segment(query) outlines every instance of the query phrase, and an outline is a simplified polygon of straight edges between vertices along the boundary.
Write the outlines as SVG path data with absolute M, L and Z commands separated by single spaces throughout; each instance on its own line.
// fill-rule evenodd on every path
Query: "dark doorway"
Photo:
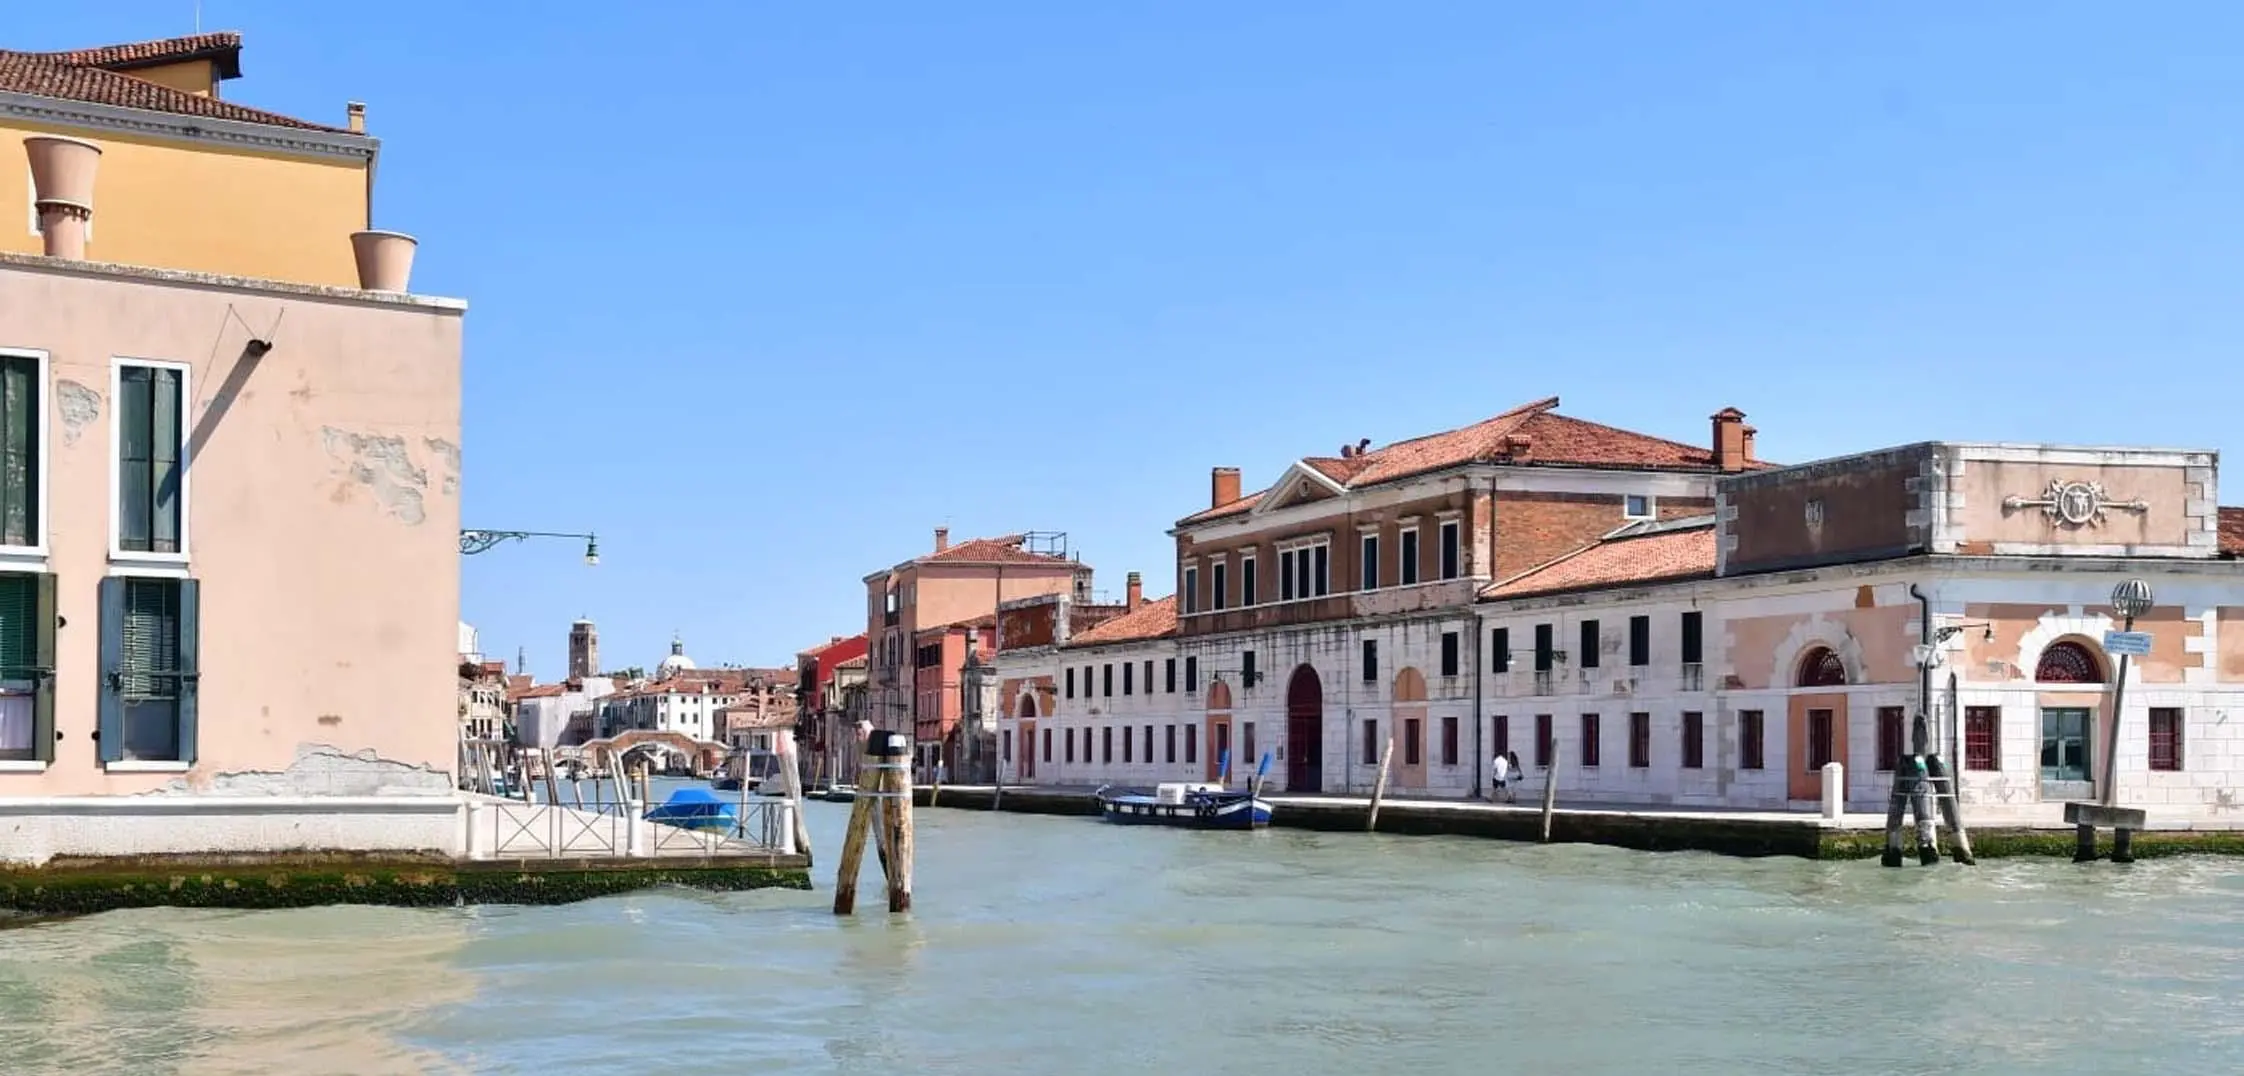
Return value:
M 1287 790 L 1296 793 L 1321 791 L 1322 761 L 1322 699 L 1321 682 L 1311 666 L 1305 664 L 1296 668 L 1290 680 L 1287 697 Z

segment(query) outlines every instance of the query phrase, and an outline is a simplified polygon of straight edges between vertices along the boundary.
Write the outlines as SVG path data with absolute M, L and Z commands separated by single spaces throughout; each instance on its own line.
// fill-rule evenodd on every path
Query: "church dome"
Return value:
M 683 653 L 682 640 L 674 635 L 670 654 L 658 665 L 658 678 L 666 678 L 678 672 L 696 669 L 696 664 Z

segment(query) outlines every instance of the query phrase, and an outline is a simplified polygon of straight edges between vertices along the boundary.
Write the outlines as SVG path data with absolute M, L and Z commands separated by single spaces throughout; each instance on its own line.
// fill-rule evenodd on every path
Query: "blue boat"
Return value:
M 1270 825 L 1272 806 L 1247 790 L 1229 790 L 1214 784 L 1162 784 L 1151 794 L 1135 791 L 1110 792 L 1102 788 L 1098 795 L 1105 821 L 1125 825 L 1162 825 L 1183 828 L 1217 830 L 1247 830 Z
M 646 820 L 692 830 L 731 833 L 738 825 L 737 804 L 715 796 L 708 788 L 686 787 L 675 790 L 663 804 L 648 810 L 644 816 Z

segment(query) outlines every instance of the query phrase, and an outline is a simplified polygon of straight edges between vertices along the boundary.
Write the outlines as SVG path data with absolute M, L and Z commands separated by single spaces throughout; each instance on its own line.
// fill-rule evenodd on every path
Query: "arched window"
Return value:
M 2060 641 L 2045 647 L 2037 664 L 2034 681 L 2044 683 L 2098 684 L 2105 681 L 2100 662 L 2082 644 L 2070 641 Z
M 1831 648 L 1818 646 L 1808 651 L 1801 660 L 1795 686 L 1804 687 L 1820 687 L 1843 686 L 1848 683 L 1845 665 Z

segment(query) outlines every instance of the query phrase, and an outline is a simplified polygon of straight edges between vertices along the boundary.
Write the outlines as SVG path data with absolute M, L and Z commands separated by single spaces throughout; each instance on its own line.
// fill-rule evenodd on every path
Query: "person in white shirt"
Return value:
M 1491 769 L 1493 785 L 1490 797 L 1491 803 L 1501 801 L 1512 795 L 1508 786 L 1512 775 L 1509 761 L 1503 752 L 1499 752 L 1494 756 Z

